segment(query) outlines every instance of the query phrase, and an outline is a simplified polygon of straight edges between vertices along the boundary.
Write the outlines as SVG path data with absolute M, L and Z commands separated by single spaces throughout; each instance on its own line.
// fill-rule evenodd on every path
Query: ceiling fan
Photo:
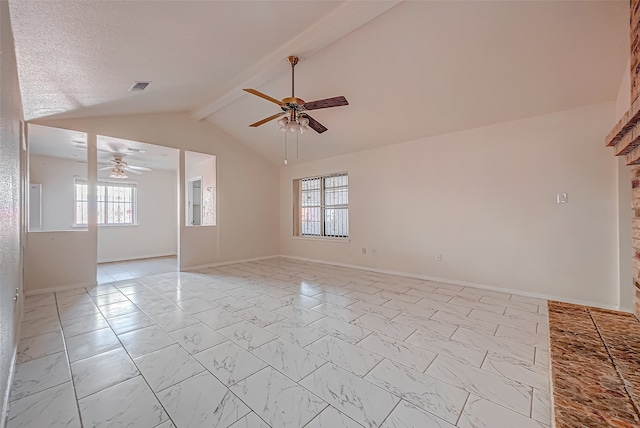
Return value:
M 98 170 L 112 170 L 110 177 L 115 178 L 127 178 L 126 172 L 130 172 L 136 174 L 143 174 L 139 171 L 152 171 L 151 169 L 146 167 L 140 166 L 130 165 L 123 160 L 123 154 L 114 154 L 114 159 L 108 161 L 109 165 Z
M 288 60 L 291 66 L 292 95 L 280 101 L 254 89 L 243 89 L 247 92 L 279 105 L 282 111 L 250 125 L 250 127 L 256 127 L 282 116 L 282 118 L 279 122 L 283 131 L 298 132 L 302 133 L 309 127 L 320 133 L 327 131 L 327 128 L 311 117 L 306 111 L 348 105 L 348 102 L 344 96 L 340 96 L 308 102 L 294 96 L 294 69 L 299 59 L 295 56 L 289 56 Z

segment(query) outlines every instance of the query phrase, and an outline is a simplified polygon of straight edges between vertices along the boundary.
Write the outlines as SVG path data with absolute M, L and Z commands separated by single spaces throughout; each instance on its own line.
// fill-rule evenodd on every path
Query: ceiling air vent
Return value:
M 136 81 L 133 86 L 128 90 L 131 91 L 141 91 L 146 89 L 147 87 L 151 82 L 137 81 Z

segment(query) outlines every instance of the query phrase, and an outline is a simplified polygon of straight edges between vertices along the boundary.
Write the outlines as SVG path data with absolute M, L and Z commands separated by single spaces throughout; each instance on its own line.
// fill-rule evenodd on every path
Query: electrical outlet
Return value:
M 443 255 L 440 253 L 439 252 L 436 256 L 436 258 L 438 261 L 442 261 L 443 259 Z
M 561 193 L 557 194 L 557 203 L 560 204 L 566 204 L 568 201 L 568 197 L 567 193 Z
M 378 250 L 376 248 L 372 248 L 374 249 L 371 249 L 371 253 L 374 255 L 377 255 L 378 254 Z
M 362 250 L 361 250 L 363 255 L 366 255 L 367 253 L 366 247 L 365 249 L 363 246 Z

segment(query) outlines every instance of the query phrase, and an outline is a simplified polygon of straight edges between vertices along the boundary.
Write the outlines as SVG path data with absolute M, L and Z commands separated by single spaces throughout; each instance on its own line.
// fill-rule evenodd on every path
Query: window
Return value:
M 88 225 L 88 187 L 86 181 L 76 179 L 74 185 L 74 225 Z
M 136 223 L 136 183 L 110 182 L 98 182 L 97 191 L 97 204 L 98 224 L 103 225 L 131 225 Z M 75 194 L 74 221 L 75 225 L 87 225 L 88 217 L 88 186 L 85 180 L 75 179 Z
M 298 236 L 320 236 L 345 238 L 349 236 L 348 229 L 348 173 L 342 173 L 333 175 L 300 179 L 294 181 L 294 191 L 297 196 L 297 206 L 294 229 L 294 234 Z

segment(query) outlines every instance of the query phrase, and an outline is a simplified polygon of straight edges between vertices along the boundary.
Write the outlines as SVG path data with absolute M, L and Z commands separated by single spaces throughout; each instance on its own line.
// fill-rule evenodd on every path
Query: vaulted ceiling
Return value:
M 26 119 L 53 117 L 65 118 L 187 110 L 195 120 L 207 120 L 276 163 L 282 159 L 283 136 L 274 121 L 254 129 L 247 125 L 279 111 L 277 106 L 240 90 L 249 86 L 279 99 L 290 95 L 290 69 L 285 57 L 294 53 L 302 58 L 296 69 L 296 95 L 308 101 L 344 94 L 351 105 L 312 112 L 312 116 L 330 129 L 323 134 L 305 133 L 300 139 L 300 161 L 311 160 L 615 99 L 628 56 L 628 1 L 222 1 L 73 1 L 9 0 Z M 152 81 L 145 92 L 127 91 L 135 81 Z
M 154 169 L 176 170 L 178 166 L 179 156 L 178 150 L 151 144 L 99 135 L 97 137 L 98 164 L 102 166 L 107 165 L 109 160 L 113 159 L 116 154 L 124 157 L 125 161 L 129 163 Z M 29 153 L 31 154 L 54 157 L 76 161 L 83 163 L 87 163 L 87 137 L 84 132 L 80 132 L 32 124 L 29 128 Z

